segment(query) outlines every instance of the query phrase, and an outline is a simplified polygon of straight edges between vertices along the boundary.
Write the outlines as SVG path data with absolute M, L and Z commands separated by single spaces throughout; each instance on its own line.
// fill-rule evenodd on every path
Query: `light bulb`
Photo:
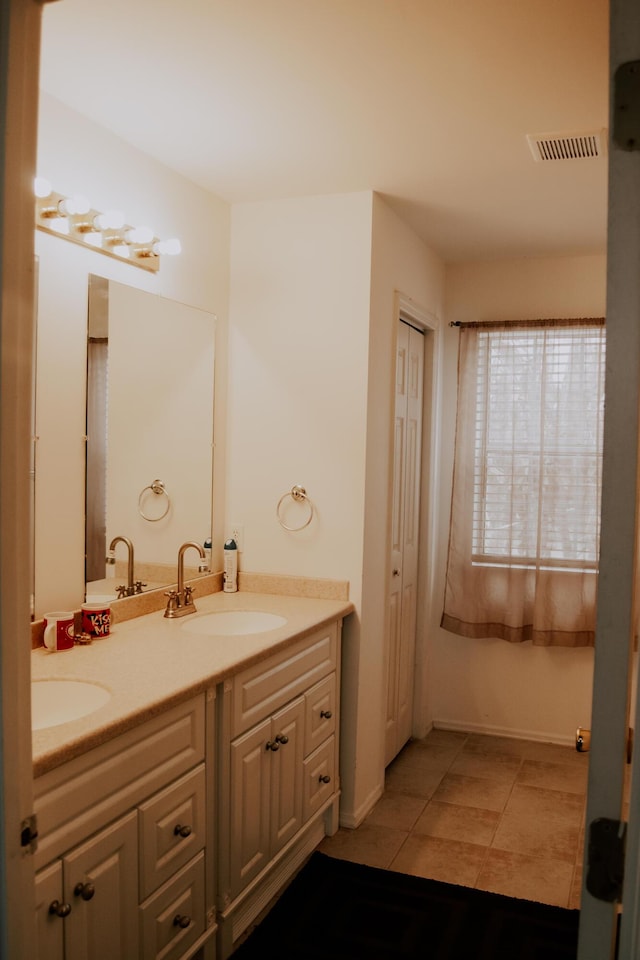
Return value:
M 151 243 L 154 238 L 154 232 L 150 227 L 144 226 L 132 228 L 125 233 L 125 237 L 128 242 L 135 244 L 140 244 Z
M 91 208 L 90 201 L 85 197 L 81 195 L 76 195 L 62 200 L 58 203 L 58 208 L 61 214 L 69 216 L 87 214 Z
M 49 180 L 42 177 L 34 177 L 34 192 L 35 196 L 42 199 L 50 196 L 52 191 L 52 186 Z
M 119 230 L 124 226 L 125 218 L 122 212 L 115 210 L 111 210 L 96 215 L 93 222 L 97 230 Z
M 181 243 L 179 239 L 175 238 L 171 238 L 163 241 L 157 241 L 153 246 L 153 252 L 159 255 L 177 255 L 181 253 Z

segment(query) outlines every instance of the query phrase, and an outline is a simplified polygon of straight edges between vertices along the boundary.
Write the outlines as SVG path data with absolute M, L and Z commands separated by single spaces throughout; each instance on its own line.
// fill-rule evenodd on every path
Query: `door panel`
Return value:
M 393 483 L 391 507 L 391 566 L 387 607 L 386 658 L 387 707 L 385 749 L 385 765 L 389 764 L 411 735 L 413 720 L 413 698 L 418 559 L 423 387 L 424 336 L 402 320 L 398 325 L 393 461 Z
M 609 202 L 607 288 L 607 359 L 605 391 L 604 451 L 601 529 L 591 743 L 586 827 L 599 817 L 618 821 L 623 811 L 626 742 L 628 726 L 637 548 L 637 493 L 640 383 L 640 232 L 640 153 L 620 148 L 609 141 Z M 607 960 L 615 955 L 618 905 L 594 898 L 583 881 L 578 958 L 582 960 Z M 619 960 L 629 960 L 638 956 L 638 770 L 634 770 L 632 789 Z M 640 8 L 635 0 L 613 0 L 611 7 L 611 82 L 620 64 L 640 59 Z M 588 870 L 588 853 L 585 849 L 585 877 Z M 610 127 L 614 127 L 616 115 L 612 112 Z

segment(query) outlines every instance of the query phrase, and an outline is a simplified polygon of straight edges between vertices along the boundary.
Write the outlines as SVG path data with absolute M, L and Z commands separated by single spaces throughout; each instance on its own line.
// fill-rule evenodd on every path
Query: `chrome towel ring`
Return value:
M 171 506 L 171 501 L 163 481 L 156 479 L 142 490 L 139 496 L 138 503 L 138 512 L 143 519 L 149 522 L 156 522 L 164 518 L 167 514 Z M 166 503 L 164 511 L 157 516 L 150 516 L 145 513 L 143 509 L 143 501 L 148 490 L 156 496 L 162 496 L 166 497 Z
M 296 484 L 286 493 L 282 496 L 278 502 L 276 513 L 278 521 L 284 529 L 292 532 L 296 532 L 301 530 L 308 526 L 314 515 L 314 506 L 311 500 L 308 496 L 304 487 Z M 308 510 L 308 515 L 302 524 L 294 527 L 286 524 L 282 518 L 282 504 L 289 498 L 298 503 L 306 503 Z

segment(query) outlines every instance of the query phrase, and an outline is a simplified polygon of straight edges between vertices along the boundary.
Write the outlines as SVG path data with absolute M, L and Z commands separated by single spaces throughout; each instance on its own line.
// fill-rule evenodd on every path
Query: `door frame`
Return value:
M 442 322 L 435 313 L 420 306 L 411 298 L 396 289 L 394 308 L 395 321 L 393 347 L 394 375 L 392 379 L 391 410 L 395 405 L 395 359 L 397 351 L 398 325 L 401 320 L 413 326 L 424 334 L 423 394 L 420 502 L 420 526 L 418 556 L 418 581 L 421 585 L 417 604 L 412 736 L 422 738 L 430 731 L 432 722 L 429 701 L 428 653 L 434 592 L 437 549 L 436 536 L 436 522 L 439 487 L 439 459 L 440 427 L 435 414 L 440 408 L 440 392 L 442 357 Z M 388 538 L 386 584 L 391 579 L 390 556 L 391 530 L 389 525 Z M 385 623 L 388 623 L 389 609 L 386 597 Z M 391 430 L 390 457 L 393 451 L 393 436 Z M 391 519 L 391 500 L 388 514 Z
M 0 382 L 3 400 L 0 409 L 0 660 L 1 729 L 0 750 L 0 956 L 13 960 L 35 956 L 34 908 L 35 902 L 33 858 L 21 839 L 23 827 L 33 811 L 30 703 L 30 575 L 29 570 L 30 490 L 32 346 L 34 315 L 34 258 L 33 181 L 36 157 L 41 5 L 37 0 L 6 0 L 0 6 L 0 127 L 2 131 L 0 198 Z

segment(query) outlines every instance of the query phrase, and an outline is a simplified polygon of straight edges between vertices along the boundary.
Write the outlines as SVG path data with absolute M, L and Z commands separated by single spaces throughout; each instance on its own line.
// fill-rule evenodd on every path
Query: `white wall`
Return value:
M 379 198 L 367 193 L 234 205 L 232 212 L 231 294 L 229 344 L 227 516 L 230 522 L 244 524 L 245 547 L 239 565 L 247 570 L 347 579 L 356 611 L 345 626 L 343 663 L 342 822 L 353 825 L 362 818 L 382 790 L 384 777 L 382 727 L 384 715 L 383 657 L 384 588 L 388 523 L 388 479 L 398 289 L 435 313 L 441 312 L 443 268 L 418 239 Z M 315 503 L 316 515 L 311 525 L 299 533 L 287 533 L 277 524 L 277 501 L 295 482 L 304 485 Z
M 591 649 L 540 648 L 527 644 L 511 644 L 498 640 L 472 640 L 449 633 L 436 626 L 442 613 L 455 423 L 458 332 L 454 329 L 445 330 L 444 386 L 442 432 L 441 512 L 438 538 L 441 551 L 437 566 L 439 581 L 436 592 L 438 604 L 433 611 L 431 661 L 431 704 L 433 721 L 439 725 L 572 743 L 577 726 L 590 724 L 593 653 Z M 606 259 L 603 254 L 584 257 L 504 261 L 450 265 L 446 274 L 446 319 L 457 321 L 604 316 Z
M 87 279 L 91 272 L 216 313 L 216 445 L 219 456 L 214 465 L 216 542 L 221 544 L 224 507 L 224 450 L 229 241 L 230 214 L 228 205 L 45 94 L 41 95 L 38 142 L 38 173 L 48 178 L 59 193 L 85 193 L 97 210 L 122 209 L 129 223 L 151 225 L 160 237 L 179 236 L 183 247 L 181 256 L 164 259 L 156 275 L 37 231 L 36 240 L 40 279 L 38 353 L 36 524 L 36 612 L 78 606 L 83 598 L 84 568 L 84 398 L 85 394 Z M 221 546 L 216 561 L 221 566 Z

